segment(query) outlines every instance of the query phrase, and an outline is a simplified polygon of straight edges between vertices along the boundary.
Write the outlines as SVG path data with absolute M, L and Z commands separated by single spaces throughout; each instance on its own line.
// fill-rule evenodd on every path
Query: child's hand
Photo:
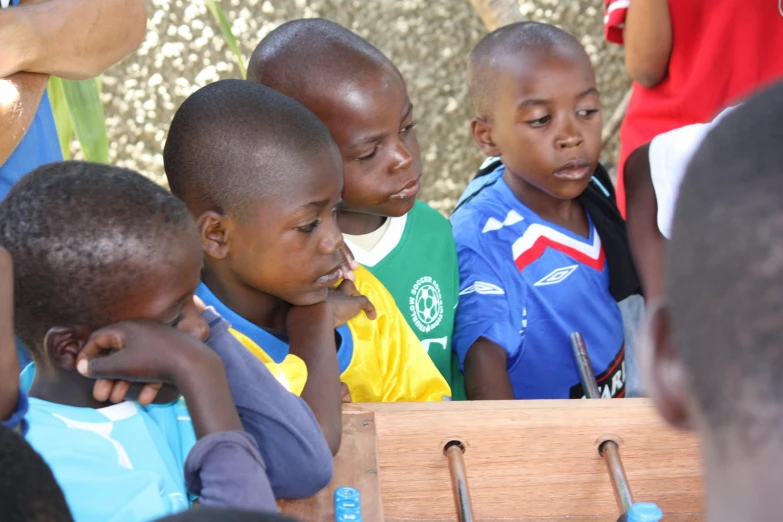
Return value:
M 148 320 L 121 322 L 96 331 L 91 336 L 87 344 L 77 357 L 77 370 L 85 377 L 100 379 L 96 384 L 93 392 L 96 400 L 103 401 L 110 399 L 115 402 L 122 401 L 130 388 L 130 383 L 148 383 L 139 394 L 138 400 L 143 406 L 152 402 L 164 383 L 171 384 L 180 388 L 184 385 L 183 380 L 194 378 L 197 373 L 210 370 L 212 366 L 222 368 L 218 356 L 198 339 L 157 322 Z
M 143 406 L 146 406 L 154 402 L 164 385 L 164 383 L 152 383 L 144 384 L 140 389 L 134 389 L 130 396 L 127 394 L 134 388 L 140 387 L 126 380 L 97 379 L 93 389 L 93 396 L 97 402 L 105 402 L 109 400 L 114 403 L 118 403 L 133 398 Z M 207 307 L 199 297 L 193 296 L 194 304 L 200 315 Z M 179 394 L 175 390 L 167 389 L 168 393 L 164 393 L 161 399 L 164 402 L 172 400 Z M 184 323 L 190 319 L 186 318 L 181 324 L 185 328 L 179 328 L 180 331 L 190 331 Z
M 13 310 L 14 306 L 13 293 L 13 264 L 10 254 L 4 249 L 0 247 L 0 421 L 8 419 L 15 411 L 18 399 L 19 379 L 19 367 L 14 336 L 13 323 Z
M 336 289 L 330 289 L 326 302 L 332 307 L 334 319 L 334 327 L 337 328 L 343 325 L 349 320 L 353 318 L 363 311 L 369 319 L 374 320 L 376 317 L 376 311 L 373 305 L 367 297 L 359 293 L 352 281 L 348 280 L 344 280 Z
M 355 276 L 353 272 L 354 270 L 358 269 L 359 265 L 356 261 L 350 249 L 346 244 L 344 244 L 340 249 L 343 263 L 341 268 L 343 279 L 350 281 L 355 281 Z

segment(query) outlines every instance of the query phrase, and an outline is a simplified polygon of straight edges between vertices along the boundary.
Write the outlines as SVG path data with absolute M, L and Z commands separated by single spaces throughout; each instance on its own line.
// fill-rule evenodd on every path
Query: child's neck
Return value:
M 36 364 L 36 374 L 32 385 L 29 391 L 31 397 L 50 402 L 69 406 L 95 409 L 110 406 L 111 402 L 99 402 L 93 398 L 93 388 L 96 381 L 82 376 L 76 371 L 69 372 L 55 371 L 42 365 Z
M 710 450 L 709 443 L 704 438 L 702 451 L 705 459 L 706 503 L 706 521 L 711 522 L 764 522 L 781 519 L 783 512 L 783 497 L 780 492 L 783 481 L 783 449 L 773 427 L 767 435 L 767 441 L 758 441 L 766 447 L 724 449 L 720 453 Z
M 286 332 L 286 317 L 291 305 L 273 296 L 248 287 L 234 280 L 228 280 L 220 278 L 211 269 L 207 267 L 202 270 L 202 280 L 209 289 L 222 303 L 245 319 L 260 327 Z
M 589 222 L 585 211 L 581 203 L 576 199 L 559 199 L 554 197 L 506 170 L 502 177 L 519 201 L 541 218 L 567 229 L 583 237 L 589 237 Z
M 340 211 L 337 216 L 338 227 L 342 233 L 350 235 L 361 235 L 368 234 L 375 231 L 381 227 L 388 218 L 384 216 L 346 211 Z

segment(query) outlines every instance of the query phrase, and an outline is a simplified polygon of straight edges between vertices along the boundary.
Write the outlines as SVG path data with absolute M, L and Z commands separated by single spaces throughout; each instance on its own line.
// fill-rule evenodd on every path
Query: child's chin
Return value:
M 309 306 L 322 303 L 326 301 L 328 296 L 328 289 L 318 288 L 302 292 L 292 296 L 284 297 L 283 300 L 294 306 Z
M 384 215 L 391 218 L 402 217 L 411 211 L 416 202 L 416 198 L 414 195 L 413 197 L 401 199 L 391 199 L 385 206 L 383 214 Z

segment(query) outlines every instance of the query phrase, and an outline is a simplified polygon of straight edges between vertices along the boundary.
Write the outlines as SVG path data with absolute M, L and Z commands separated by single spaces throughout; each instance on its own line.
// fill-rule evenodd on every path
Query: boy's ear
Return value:
M 88 328 L 82 327 L 76 327 L 54 326 L 48 330 L 44 338 L 43 347 L 44 352 L 53 363 L 64 371 L 75 371 L 77 356 L 86 344 L 89 337 L 92 332 Z
M 639 358 L 645 374 L 646 390 L 663 418 L 670 424 L 681 429 L 694 429 L 695 421 L 685 368 L 673 342 L 669 311 L 660 301 L 648 303 L 648 313 L 643 330 Z
M 217 259 L 224 259 L 228 254 L 229 250 L 228 246 L 229 242 L 229 225 L 227 216 L 214 211 L 206 211 L 197 219 L 197 226 L 200 234 L 202 249 L 208 256 Z
M 473 137 L 479 148 L 486 156 L 493 157 L 499 157 L 501 153 L 495 144 L 492 139 L 492 129 L 491 124 L 482 118 L 474 117 L 471 121 L 471 130 Z

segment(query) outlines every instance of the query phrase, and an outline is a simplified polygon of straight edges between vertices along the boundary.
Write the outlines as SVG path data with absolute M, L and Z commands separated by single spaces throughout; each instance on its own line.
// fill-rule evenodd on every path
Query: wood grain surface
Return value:
M 527 520 L 585 522 L 616 521 L 618 512 L 603 460 L 598 453 L 598 443 L 609 438 L 617 441 L 635 500 L 657 502 L 670 522 L 693 522 L 701 520 L 702 494 L 698 440 L 692 435 L 669 428 L 646 399 L 584 401 L 517 401 L 381 404 L 353 404 L 345 406 L 343 445 L 335 461 L 337 483 L 360 488 L 366 522 L 393 521 L 427 522 L 456 520 L 448 467 L 442 448 L 450 440 L 461 440 L 466 447 L 465 461 L 476 520 Z M 286 504 L 285 513 L 310 521 L 332 520 L 331 487 L 314 498 Z M 378 477 L 382 502 L 377 493 Z M 370 472 L 379 468 L 380 476 Z

